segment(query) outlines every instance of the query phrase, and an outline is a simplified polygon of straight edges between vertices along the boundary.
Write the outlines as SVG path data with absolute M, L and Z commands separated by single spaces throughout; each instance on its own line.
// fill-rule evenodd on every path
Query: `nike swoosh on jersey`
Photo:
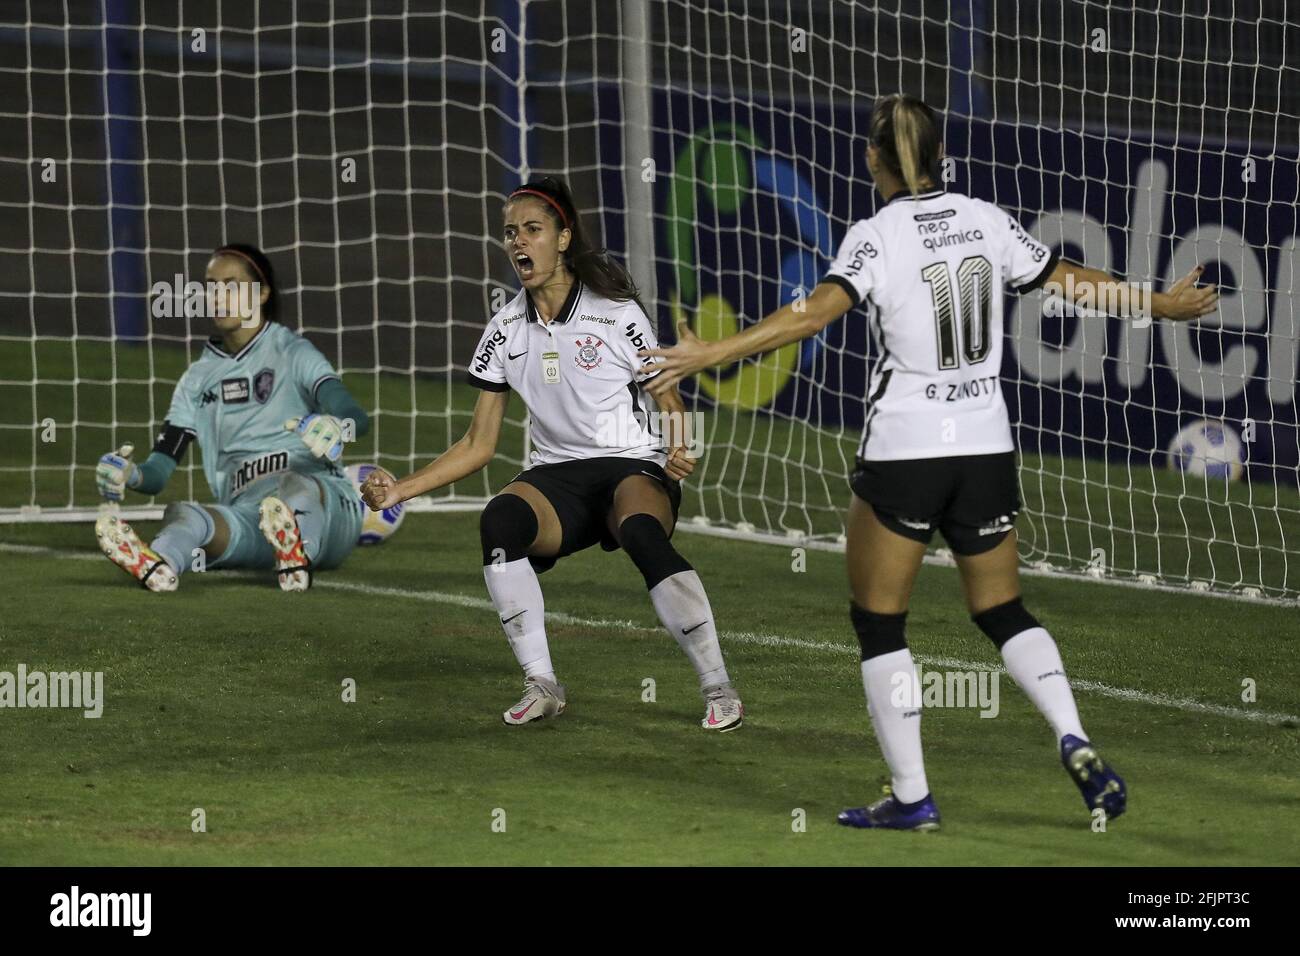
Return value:
M 512 360 L 523 356 L 527 354 L 527 349 L 526 351 L 516 354 L 511 354 L 507 357 Z

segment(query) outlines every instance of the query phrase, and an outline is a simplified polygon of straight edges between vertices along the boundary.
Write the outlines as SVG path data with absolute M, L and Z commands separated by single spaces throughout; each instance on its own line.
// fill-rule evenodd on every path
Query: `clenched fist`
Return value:
M 372 511 L 380 511 L 401 503 L 404 499 L 397 486 L 397 480 L 388 472 L 376 467 L 367 477 L 360 487 L 362 498 Z

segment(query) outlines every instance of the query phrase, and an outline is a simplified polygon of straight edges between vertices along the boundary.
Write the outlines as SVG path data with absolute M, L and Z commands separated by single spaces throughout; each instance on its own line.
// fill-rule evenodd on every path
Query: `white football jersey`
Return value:
M 469 365 L 468 380 L 477 387 L 494 391 L 515 390 L 529 410 L 532 466 L 599 457 L 628 457 L 666 464 L 668 450 L 656 422 L 658 407 L 642 384 L 657 374 L 658 359 L 638 358 L 638 350 L 657 348 L 657 338 L 645 313 L 635 301 L 615 301 L 599 296 L 575 279 L 571 292 L 550 324 L 541 322 L 525 289 L 490 320 Z
M 824 280 L 841 286 L 855 304 L 867 304 L 877 354 L 867 376 L 868 407 L 858 457 L 869 460 L 896 460 L 998 453 L 1015 450 L 1000 382 L 1003 341 L 1003 286 L 1009 284 L 1024 293 L 1046 282 L 1059 256 L 1029 236 L 1013 217 L 987 201 L 936 190 L 915 196 L 901 191 L 873 217 L 853 224 Z

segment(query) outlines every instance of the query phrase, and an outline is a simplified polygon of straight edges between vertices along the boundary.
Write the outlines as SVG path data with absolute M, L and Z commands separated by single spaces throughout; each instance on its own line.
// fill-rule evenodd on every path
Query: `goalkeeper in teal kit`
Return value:
M 216 504 L 172 503 L 165 510 L 162 529 L 148 545 L 116 514 L 106 513 L 97 520 L 96 533 L 102 552 L 151 591 L 175 591 L 181 575 L 191 567 L 273 569 L 283 590 L 306 591 L 314 570 L 338 567 L 358 543 L 365 507 L 339 463 L 344 443 L 368 432 L 369 418 L 344 387 L 330 364 L 310 342 L 276 322 L 276 293 L 271 264 L 258 249 L 243 244 L 218 247 L 207 266 L 208 304 L 216 332 L 177 384 L 165 422 L 150 456 L 141 464 L 132 463 L 130 444 L 100 458 L 96 474 L 99 491 L 106 500 L 121 501 L 127 488 L 148 496 L 160 492 L 195 439 Z

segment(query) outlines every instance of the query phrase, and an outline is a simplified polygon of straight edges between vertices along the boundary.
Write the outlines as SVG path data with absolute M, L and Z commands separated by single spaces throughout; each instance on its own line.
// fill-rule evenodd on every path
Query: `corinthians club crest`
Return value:
M 589 335 L 576 341 L 578 349 L 575 359 L 575 363 L 586 370 L 590 371 L 600 364 L 603 355 L 599 350 L 604 344 L 602 340 L 597 337 Z

